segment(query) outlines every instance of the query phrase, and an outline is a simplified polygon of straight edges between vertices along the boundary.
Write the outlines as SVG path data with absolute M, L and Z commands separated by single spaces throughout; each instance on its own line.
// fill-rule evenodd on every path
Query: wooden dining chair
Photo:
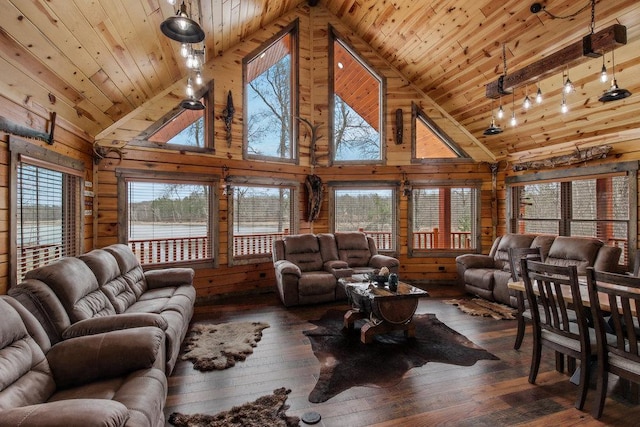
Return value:
M 535 261 L 542 261 L 541 247 L 535 248 L 513 248 L 509 249 L 509 261 L 512 281 L 515 282 L 521 281 L 520 266 L 520 260 L 524 258 Z M 515 295 L 517 304 L 517 311 L 516 315 L 517 323 L 517 329 L 516 338 L 514 344 L 514 349 L 518 350 L 521 346 L 525 333 L 526 321 L 530 322 L 532 318 L 531 311 L 529 308 L 523 292 L 515 291 Z
M 580 365 L 577 400 L 574 406 L 578 409 L 583 409 L 586 398 L 591 367 L 590 362 L 595 350 L 595 331 L 589 329 L 580 293 L 576 266 L 557 266 L 529 260 L 524 257 L 521 261 L 521 272 L 532 316 L 533 330 L 533 351 L 529 377 L 529 382 L 534 385 L 539 370 L 542 354 L 542 347 L 546 346 L 556 352 L 556 370 L 564 371 L 563 354 L 569 358 L 568 371 L 575 369 L 575 359 L 580 360 Z M 573 313 L 576 317 L 575 322 L 569 320 Z
M 637 309 L 640 308 L 640 278 L 627 275 L 597 271 L 592 268 L 587 268 L 587 280 L 591 309 L 596 332 L 597 354 L 598 359 L 597 370 L 597 382 L 595 403 L 592 413 L 595 418 L 601 418 L 607 392 L 608 374 L 611 373 L 636 384 L 640 383 L 640 341 L 638 328 L 640 324 L 640 316 Z M 604 297 L 608 304 L 608 311 L 602 310 L 600 297 Z

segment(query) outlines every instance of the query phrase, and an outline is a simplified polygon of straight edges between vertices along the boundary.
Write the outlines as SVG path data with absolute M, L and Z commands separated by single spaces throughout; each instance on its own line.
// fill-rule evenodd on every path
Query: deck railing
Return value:
M 174 262 L 187 261 L 203 260 L 211 258 L 211 250 L 209 240 L 207 236 L 200 236 L 198 237 L 168 238 L 149 239 L 129 240 L 129 245 L 137 257 L 141 264 L 153 264 Z
M 440 231 L 436 228 L 431 231 L 425 231 L 413 232 L 413 248 L 416 249 L 471 249 L 471 232 L 450 232 L 449 247 L 444 247 L 439 244 L 440 238 Z
M 63 244 L 47 244 L 45 245 L 22 246 L 18 248 L 19 254 L 18 266 L 17 270 L 18 282 L 22 280 L 27 272 L 33 269 L 47 264 L 63 256 Z
M 289 234 L 289 230 L 287 228 L 282 232 L 270 233 L 234 235 L 233 240 L 233 256 L 267 255 L 271 254 L 274 240 L 280 239 L 284 236 Z

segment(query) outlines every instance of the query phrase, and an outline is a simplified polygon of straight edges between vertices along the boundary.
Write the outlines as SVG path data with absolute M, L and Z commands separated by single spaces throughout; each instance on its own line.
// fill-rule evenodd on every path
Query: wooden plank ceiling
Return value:
M 570 19 L 555 19 L 544 13 L 532 14 L 529 3 L 513 0 L 320 0 L 316 7 L 325 7 L 361 37 L 418 88 L 430 97 L 499 159 L 514 161 L 570 151 L 576 147 L 629 141 L 640 137 L 640 2 L 633 0 L 598 0 L 596 4 L 596 31 L 616 23 L 627 26 L 628 44 L 615 50 L 616 76 L 619 84 L 635 94 L 626 100 L 603 104 L 597 99 L 608 86 L 597 81 L 602 62 L 599 57 L 567 70 L 577 90 L 566 98 L 571 112 L 563 115 L 559 112 L 562 75 L 553 76 L 538 82 L 544 94 L 544 103 L 525 112 L 520 107 L 526 92 L 533 94 L 537 87 L 517 88 L 514 101 L 509 96 L 501 99 L 508 117 L 497 122 L 505 130 L 501 135 L 483 136 L 491 120 L 492 102 L 484 96 L 485 85 L 504 73 L 501 45 L 505 45 L 508 71 L 515 71 L 581 38 L 590 32 L 590 8 Z M 174 7 L 164 0 L 5 0 L 0 7 L 0 93 L 16 102 L 28 104 L 45 112 L 54 110 L 91 136 L 98 135 L 142 105 L 167 90 L 186 75 L 177 44 L 164 37 L 159 30 L 160 22 L 174 14 Z M 207 60 L 211 60 L 270 22 L 307 0 L 200 0 L 202 26 L 206 34 Z M 572 15 L 589 4 L 589 0 L 548 0 L 541 3 L 555 15 Z M 513 104 L 519 124 L 514 128 L 508 126 Z M 604 57 L 607 68 L 612 71 L 611 54 Z

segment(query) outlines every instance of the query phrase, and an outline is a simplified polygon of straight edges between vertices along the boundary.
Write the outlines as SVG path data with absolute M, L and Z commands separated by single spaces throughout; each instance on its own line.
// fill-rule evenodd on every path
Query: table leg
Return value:
M 393 324 L 385 321 L 375 324 L 367 321 L 361 330 L 361 343 L 368 344 L 372 342 L 375 335 L 383 334 L 398 330 L 404 331 L 405 337 L 410 338 L 415 337 L 415 325 L 411 322 L 403 324 Z
M 354 330 L 354 325 L 357 320 L 367 318 L 366 314 L 363 313 L 357 309 L 349 309 L 345 314 L 343 318 L 343 327 L 350 330 Z

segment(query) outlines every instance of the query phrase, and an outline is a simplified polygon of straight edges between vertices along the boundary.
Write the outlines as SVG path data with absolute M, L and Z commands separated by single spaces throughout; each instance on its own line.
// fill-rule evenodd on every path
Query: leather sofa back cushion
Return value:
M 577 266 L 579 275 L 586 273 L 586 267 L 593 266 L 598 252 L 603 245 L 603 242 L 595 238 L 562 236 L 557 236 L 552 244 L 545 262 L 549 264 L 564 266 L 569 266 L 573 265 Z
M 124 244 L 114 244 L 103 248 L 115 258 L 119 266 L 121 275 L 136 295 L 136 301 L 148 289 L 145 278 L 143 269 L 135 254 L 134 254 L 129 246 Z
M 305 234 L 301 235 L 284 236 L 285 258 L 298 266 L 302 272 L 315 271 L 321 271 L 323 268 L 323 262 L 320 251 L 319 243 L 317 237 L 312 234 Z
M 536 236 L 531 234 L 506 234 L 501 238 L 494 255 L 494 264 L 495 268 L 500 269 L 509 270 L 509 249 L 514 248 L 526 248 L 530 247 Z
M 0 298 L 0 317 L 2 321 L 0 325 L 0 352 L 2 356 L 2 362 L 0 366 L 0 410 L 40 403 L 47 400 L 55 391 L 55 386 L 48 363 L 42 350 L 34 340 L 28 334 L 20 316 L 16 310 L 4 300 Z
M 78 257 L 85 262 L 95 275 L 100 288 L 104 292 L 115 309 L 117 313 L 123 313 L 129 307 L 136 302 L 136 295 L 126 282 L 120 275 L 120 269 L 117 261 L 111 253 L 101 249 L 96 249 Z
M 39 280 L 47 284 L 57 296 L 65 309 L 72 323 L 97 316 L 114 315 L 116 311 L 106 296 L 99 288 L 96 277 L 90 268 L 79 258 L 67 257 L 27 272 L 25 278 Z
M 356 232 L 339 232 L 334 234 L 339 258 L 340 259 L 348 263 L 349 267 L 364 267 L 368 266 L 369 261 L 372 255 L 369 246 L 366 235 L 364 233 Z

